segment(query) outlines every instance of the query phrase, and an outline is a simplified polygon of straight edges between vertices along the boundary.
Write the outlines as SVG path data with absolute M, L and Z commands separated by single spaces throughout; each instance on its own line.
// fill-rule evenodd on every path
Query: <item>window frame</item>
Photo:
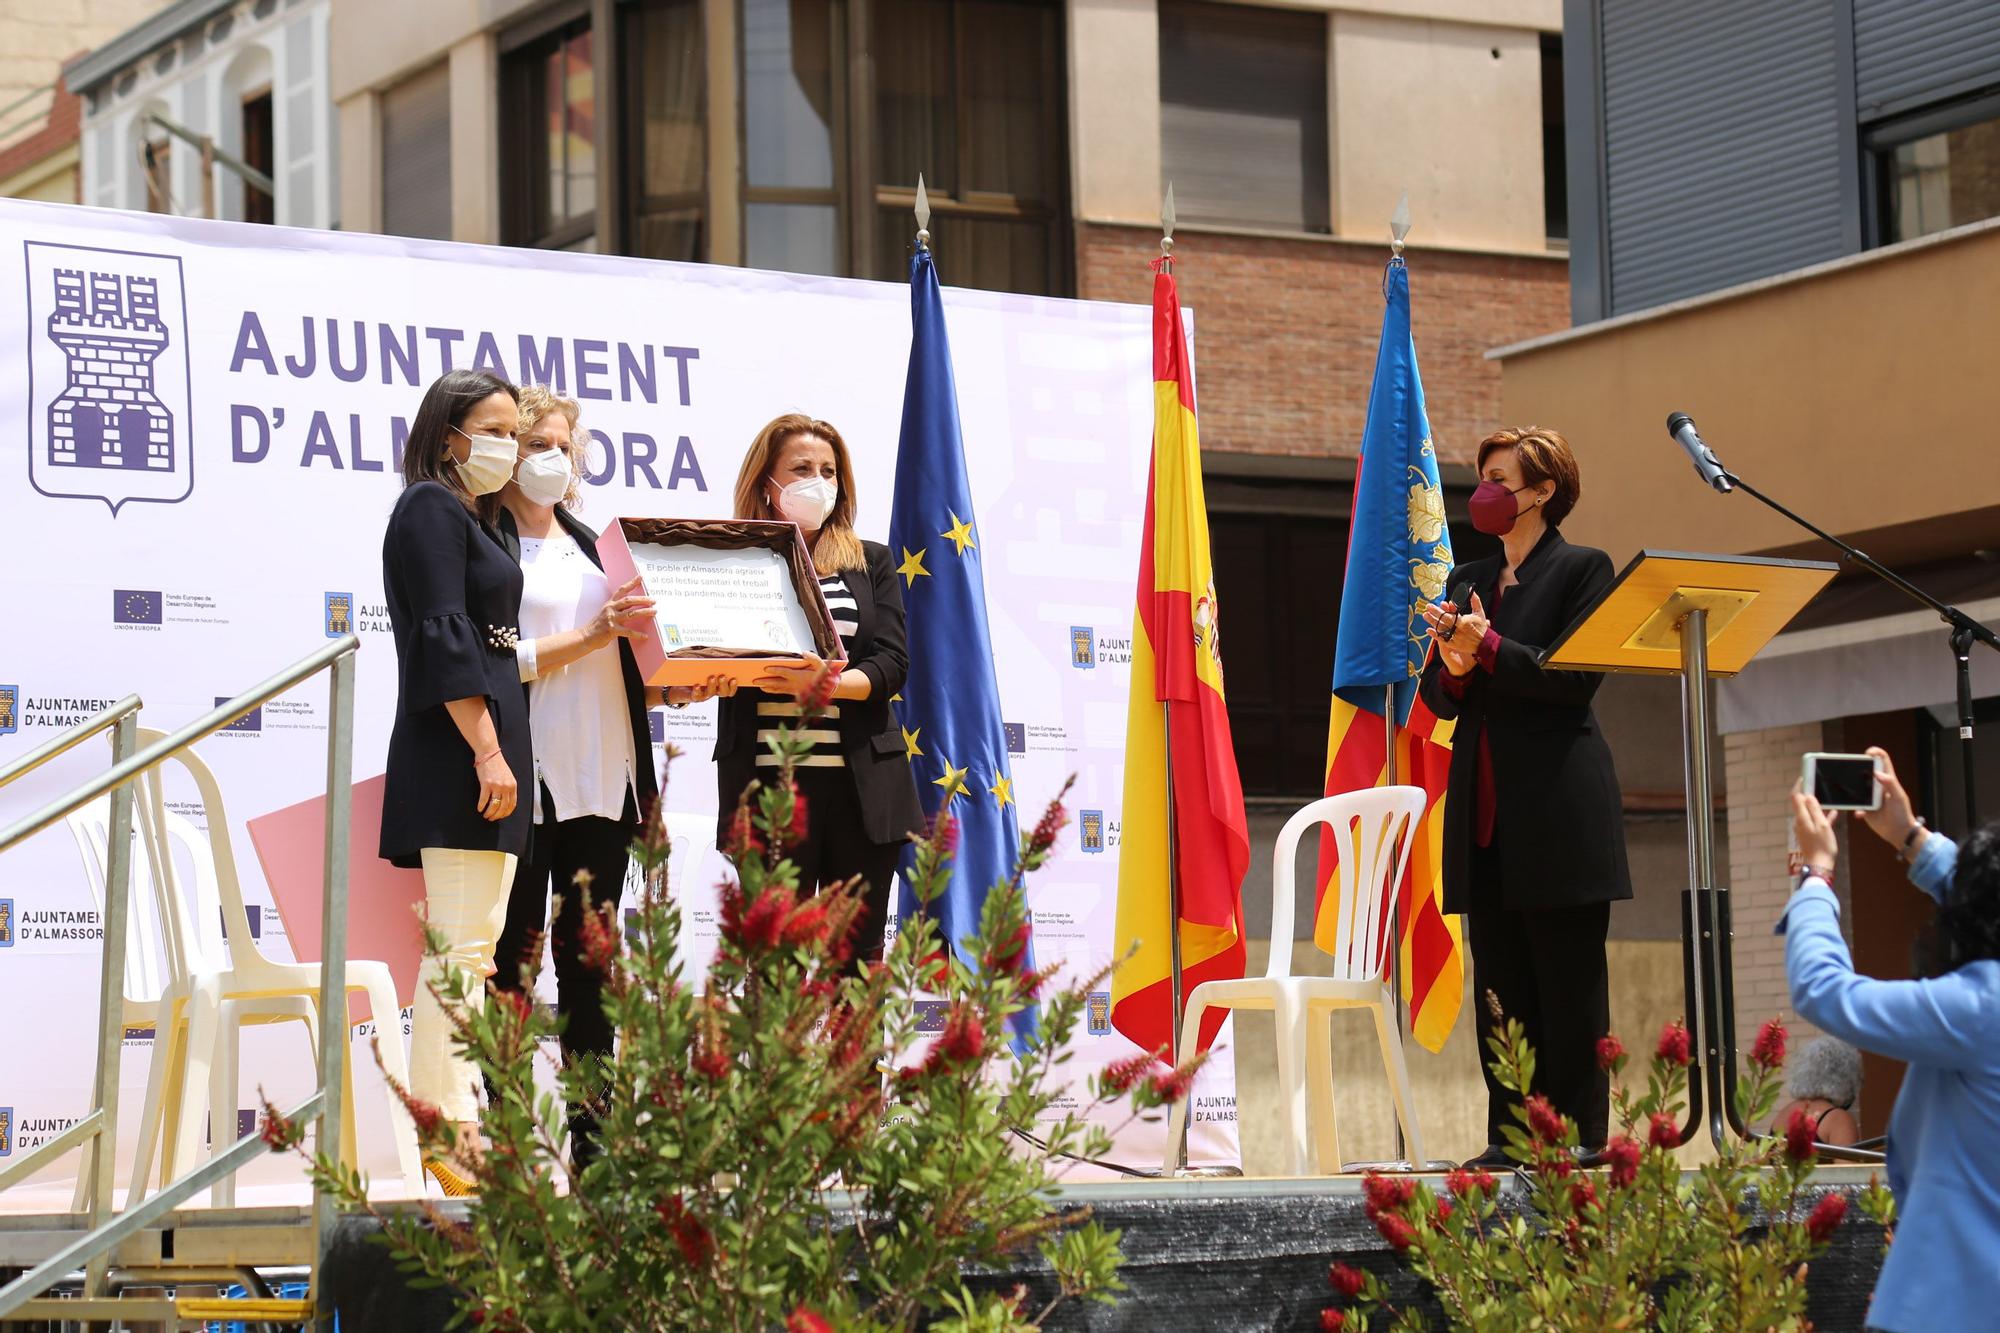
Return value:
M 2000 85 L 1993 85 L 1963 96 L 1863 126 L 1861 133 L 1863 228 L 1863 249 L 1872 249 L 1914 238 L 1890 239 L 1890 225 L 1894 209 L 1895 174 L 1889 160 L 1897 149 L 1918 140 L 2000 118 Z
M 275 185 L 278 177 L 274 89 L 269 83 L 247 92 L 240 98 L 241 157 L 245 164 L 263 172 Z M 277 223 L 277 201 L 274 193 L 267 193 L 245 178 L 242 182 L 243 194 L 243 221 L 268 225 Z M 264 103 L 264 146 L 268 159 L 260 165 L 252 147 L 250 107 L 259 102 Z M 265 216 L 252 216 L 261 211 Z
M 599 185 L 588 213 L 553 221 L 552 203 L 544 197 L 552 165 L 547 154 L 544 74 L 549 56 L 565 48 L 577 35 L 590 34 L 594 131 L 601 131 L 605 101 L 601 84 L 606 47 L 591 0 L 572 0 L 537 14 L 533 20 L 508 31 L 500 40 L 496 82 L 501 100 L 499 170 L 501 244 L 523 248 L 568 249 L 585 240 L 594 240 L 599 250 L 605 249 L 603 190 Z M 594 183 L 606 170 L 605 144 L 600 132 L 592 139 L 595 158 Z M 538 213 L 546 205 L 550 206 L 552 225 L 543 231 Z M 520 144 L 520 152 L 509 151 L 509 144 Z
M 632 25 L 637 22 L 647 6 L 622 2 L 611 4 L 612 28 L 610 68 L 598 70 L 600 121 L 610 126 L 616 170 L 601 184 L 600 203 L 605 199 L 604 189 L 611 192 L 610 207 L 600 211 L 610 223 L 599 231 L 600 247 L 606 252 L 629 256 L 644 219 L 652 213 L 691 209 L 696 214 L 698 234 L 695 262 L 713 262 L 714 188 L 713 157 L 707 137 L 714 99 L 709 77 L 708 23 L 707 6 L 699 0 L 684 0 L 694 18 L 702 85 L 697 101 L 700 107 L 703 139 L 701 180 L 695 190 L 655 196 L 644 193 L 643 81 L 628 76 L 641 56 L 639 44 L 627 40 Z M 607 141 L 600 135 L 600 154 Z

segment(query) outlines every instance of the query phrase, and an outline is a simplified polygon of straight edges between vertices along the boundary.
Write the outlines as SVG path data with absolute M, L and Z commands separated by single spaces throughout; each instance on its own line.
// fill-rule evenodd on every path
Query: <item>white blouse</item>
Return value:
M 628 790 L 634 790 L 634 741 L 619 650 L 614 646 L 602 647 L 551 673 L 539 675 L 530 640 L 585 626 L 609 600 L 611 589 L 604 575 L 566 531 L 550 537 L 520 539 L 524 584 L 519 616 L 521 676 L 529 683 L 530 725 L 535 762 L 534 817 L 538 824 L 545 818 L 539 787 L 547 785 L 557 822 L 590 816 L 616 820 L 623 816 Z

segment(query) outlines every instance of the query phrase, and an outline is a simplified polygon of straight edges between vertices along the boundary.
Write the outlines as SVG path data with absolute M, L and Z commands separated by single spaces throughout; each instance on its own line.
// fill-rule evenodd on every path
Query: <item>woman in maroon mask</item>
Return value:
M 1422 695 L 1437 717 L 1456 720 L 1443 837 L 1445 911 L 1465 914 L 1473 968 L 1480 1053 L 1497 1026 L 1483 997 L 1491 991 L 1506 1017 L 1521 1021 L 1536 1053 L 1535 1089 L 1575 1122 L 1584 1148 L 1601 1147 L 1608 1131 L 1609 1078 L 1596 1061 L 1596 1044 L 1609 1030 L 1606 942 L 1610 902 L 1631 898 L 1619 788 L 1611 756 L 1589 706 L 1602 674 L 1542 668 L 1538 655 L 1584 615 L 1615 576 L 1604 551 L 1567 543 L 1558 528 L 1581 494 L 1577 463 L 1564 438 L 1553 429 L 1528 427 L 1494 432 L 1478 448 L 1479 484 L 1469 505 L 1475 528 L 1501 538 L 1502 553 L 1455 567 L 1447 583 L 1449 601 L 1423 608 L 1436 649 L 1422 677 Z M 1513 1098 L 1488 1071 L 1488 1147 L 1476 1161 L 1501 1164 Z

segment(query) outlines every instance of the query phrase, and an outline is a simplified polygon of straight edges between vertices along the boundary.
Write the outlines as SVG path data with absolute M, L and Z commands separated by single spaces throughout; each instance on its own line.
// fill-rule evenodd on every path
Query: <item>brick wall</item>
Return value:
M 1388 247 L 1316 240 L 1242 236 L 1184 230 L 1177 235 L 1177 270 L 1183 303 L 1195 310 L 1197 380 L 1205 452 L 1352 457 L 1359 447 L 1382 316 L 1381 280 Z M 1432 429 L 1443 459 L 1470 464 L 1477 441 L 1500 423 L 1500 365 L 1485 359 L 1487 349 L 1569 326 L 1567 259 L 1432 251 L 1409 250 L 1413 323 Z M 1079 224 L 1077 230 L 1078 294 L 1084 298 L 1143 303 L 1150 299 L 1149 261 L 1157 255 L 1158 233 L 1150 228 Z
M 1794 1047 L 1815 1033 L 1792 1014 L 1786 985 L 1783 939 L 1771 933 L 1791 893 L 1787 864 L 1790 819 L 1789 794 L 1804 753 L 1825 748 L 1822 723 L 1813 723 L 1723 736 L 1729 829 L 1727 882 L 1730 889 L 1734 931 L 1735 992 L 1739 1050 L 1747 1050 L 1758 1026 L 1773 1015 L 1783 1015 L 1794 1036 Z M 1836 871 L 1837 889 L 1844 903 L 1847 897 L 1845 866 Z

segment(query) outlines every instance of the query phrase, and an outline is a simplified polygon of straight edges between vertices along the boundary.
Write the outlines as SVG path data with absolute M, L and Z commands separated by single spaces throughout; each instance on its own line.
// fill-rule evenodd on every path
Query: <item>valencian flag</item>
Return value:
M 1140 557 L 1128 717 L 1116 923 L 1118 955 L 1136 946 L 1136 954 L 1113 973 L 1112 1025 L 1145 1050 L 1172 1050 L 1179 1034 L 1173 1031 L 1169 875 L 1178 873 L 1183 981 L 1187 993 L 1204 981 L 1244 975 L 1245 948 L 1240 889 L 1249 859 L 1247 824 L 1226 709 L 1192 377 L 1174 277 L 1154 264 L 1154 440 Z M 1205 1050 L 1228 1011 L 1214 1008 L 1204 1021 L 1199 1044 Z M 1171 744 L 1171 787 L 1166 759 Z
M 1463 961 L 1458 922 L 1443 914 L 1441 844 L 1451 725 L 1435 719 L 1416 692 L 1429 647 L 1421 606 L 1442 598 L 1453 557 L 1412 333 L 1407 268 L 1399 257 L 1391 260 L 1385 279 L 1386 305 L 1357 474 L 1334 666 L 1325 795 L 1382 785 L 1385 779 L 1385 693 L 1392 686 L 1397 738 L 1397 782 L 1424 788 L 1429 798 L 1399 900 L 1399 968 L 1413 1034 L 1427 1050 L 1441 1050 L 1462 1004 Z M 1336 948 L 1336 851 L 1330 828 L 1322 831 L 1314 940 L 1327 952 Z
M 1020 847 L 1017 814 L 987 617 L 979 539 L 967 476 L 953 374 L 939 284 L 931 252 L 921 246 L 911 259 L 912 336 L 890 529 L 890 550 L 903 582 L 910 667 L 895 707 L 924 808 L 932 818 L 947 808 L 958 824 L 958 841 L 946 890 L 934 908 L 943 935 L 970 965 L 963 941 L 976 932 L 989 888 L 1012 877 Z M 1034 1022 L 1032 1008 L 1016 1017 L 1017 1034 Z M 1032 954 L 1020 963 L 1023 972 L 1033 967 Z

